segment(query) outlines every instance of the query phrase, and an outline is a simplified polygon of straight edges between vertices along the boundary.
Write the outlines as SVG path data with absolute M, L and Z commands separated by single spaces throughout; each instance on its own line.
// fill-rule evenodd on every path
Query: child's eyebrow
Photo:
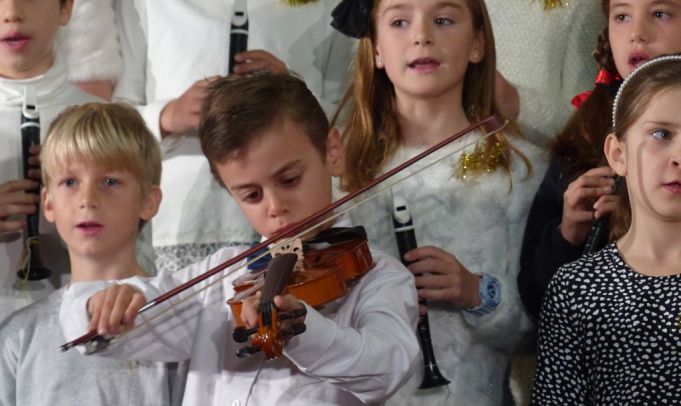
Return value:
M 440 1 L 433 6 L 431 10 L 440 10 L 448 8 L 451 8 L 459 10 L 463 10 L 464 6 L 461 4 L 448 1 Z M 383 11 L 382 15 L 384 15 L 390 11 L 395 10 L 401 10 L 414 8 L 410 5 L 402 3 L 399 3 L 394 5 L 390 6 Z
M 303 162 L 301 159 L 298 159 L 287 163 L 268 176 L 273 179 L 274 179 L 280 176 L 289 170 L 293 169 L 299 166 L 302 166 Z M 233 186 L 228 189 L 230 190 L 241 190 L 260 186 L 256 183 L 245 183 L 243 184 L 238 184 Z
M 649 126 L 656 126 L 668 128 L 677 128 L 681 127 L 681 123 L 675 122 L 663 121 L 653 120 L 649 120 L 651 121 L 647 121 L 643 122 L 644 125 Z
M 284 173 L 299 166 L 302 166 L 303 162 L 302 159 L 297 159 L 287 163 L 277 170 L 270 177 L 275 178 L 282 175 Z

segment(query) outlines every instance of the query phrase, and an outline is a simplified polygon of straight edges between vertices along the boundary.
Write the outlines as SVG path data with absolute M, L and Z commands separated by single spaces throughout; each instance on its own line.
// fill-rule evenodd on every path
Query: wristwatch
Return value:
M 465 310 L 467 312 L 477 316 L 482 316 L 490 313 L 494 311 L 501 301 L 502 295 L 501 287 L 499 282 L 495 277 L 482 273 L 479 285 L 479 296 L 481 304 L 474 308 Z

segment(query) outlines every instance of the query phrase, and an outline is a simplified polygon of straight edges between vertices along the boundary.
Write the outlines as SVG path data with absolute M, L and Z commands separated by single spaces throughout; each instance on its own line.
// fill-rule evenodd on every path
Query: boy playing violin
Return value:
M 237 322 L 225 302 L 234 295 L 233 276 L 223 279 L 195 295 L 179 294 L 187 302 L 164 306 L 168 312 L 134 330 L 101 352 L 115 358 L 175 361 L 190 359 L 183 405 L 349 405 L 384 401 L 408 378 L 419 349 L 413 330 L 417 320 L 417 299 L 412 277 L 397 260 L 379 251 L 371 250 L 375 266 L 354 283 L 347 295 L 316 309 L 288 294 L 275 297 L 274 302 L 282 313 L 305 307 L 307 313 L 298 320 L 305 322 L 306 331 L 291 338 L 284 349 L 283 357 L 268 361 L 259 352 L 248 358 L 237 358 L 234 353 L 244 345 L 233 342 L 232 334 Z M 260 74 L 236 79 L 220 79 L 211 85 L 205 103 L 199 132 L 202 148 L 210 163 L 213 174 L 234 198 L 253 227 L 267 238 L 329 205 L 332 199 L 331 177 L 342 167 L 342 149 L 338 138 L 328 137 L 328 121 L 319 103 L 301 80 L 288 74 Z M 77 284 L 67 292 L 62 309 L 62 326 L 68 339 L 75 339 L 89 329 L 107 337 L 131 329 L 138 311 L 147 301 L 245 251 L 248 247 L 226 247 L 202 262 L 177 272 L 153 278 L 134 277 L 101 291 L 102 284 Z M 246 301 L 240 316 L 248 327 L 254 327 L 257 314 L 255 300 Z M 333 226 L 344 226 L 347 219 L 341 219 Z M 148 319 L 146 311 L 139 320 Z

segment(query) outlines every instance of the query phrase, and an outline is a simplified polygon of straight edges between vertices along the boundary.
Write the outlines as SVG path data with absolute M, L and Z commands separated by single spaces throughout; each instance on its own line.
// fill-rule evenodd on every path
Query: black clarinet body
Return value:
M 594 221 L 587 237 L 582 255 L 587 255 L 595 253 L 603 247 L 607 243 L 606 226 L 609 216 L 605 216 L 595 220 Z M 613 187 L 613 194 L 618 194 L 622 182 L 622 178 L 616 175 Z
M 228 73 L 232 74 L 235 63 L 234 59 L 235 55 L 248 49 L 248 35 L 249 25 L 247 11 L 247 0 L 236 0 L 234 3 L 234 10 L 232 16 L 230 32 L 230 39 L 229 62 Z
M 27 215 L 27 224 L 24 245 L 24 258 L 19 265 L 17 274 L 20 279 L 39 280 L 47 278 L 51 275 L 51 271 L 43 265 L 40 252 L 39 232 L 40 214 L 39 205 L 37 205 L 37 209 L 35 213 Z M 29 171 L 33 169 L 29 163 L 30 153 L 30 148 L 40 144 L 40 123 L 39 114 L 37 106 L 37 99 L 34 88 L 26 86 L 20 125 L 21 138 L 22 142 L 22 154 L 23 174 L 25 179 L 30 179 L 29 175 Z
M 418 389 L 426 389 L 438 387 L 446 385 L 450 383 L 440 372 L 436 362 L 430 332 L 428 314 L 420 316 L 417 328 L 417 335 L 421 347 L 424 363 L 424 374 L 422 382 Z M 405 266 L 409 264 L 404 258 L 404 254 L 413 249 L 417 248 L 417 244 L 415 235 L 413 222 L 406 201 L 400 194 L 393 191 L 393 225 L 401 261 Z M 419 303 L 426 305 L 427 301 L 423 298 Z

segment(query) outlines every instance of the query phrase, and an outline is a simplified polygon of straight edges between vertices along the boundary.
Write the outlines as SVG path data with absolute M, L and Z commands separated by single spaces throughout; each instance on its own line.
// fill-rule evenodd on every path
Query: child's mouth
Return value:
M 77 224 L 76 226 L 83 234 L 88 235 L 93 235 L 97 234 L 101 231 L 103 227 L 101 224 L 95 222 L 89 221 L 85 221 L 87 222 L 82 222 Z
M 411 69 L 413 69 L 419 72 L 431 72 L 435 70 L 440 66 L 440 62 L 432 58 L 418 58 L 409 63 L 408 66 Z
M 664 184 L 664 188 L 669 191 L 673 193 L 677 194 L 681 193 L 681 182 L 670 182 Z
M 635 67 L 636 67 L 650 59 L 648 55 L 640 53 L 635 53 L 630 56 L 628 61 L 630 66 Z
M 30 38 L 22 34 L 14 33 L 15 34 L 10 34 L 2 38 L 1 42 L 14 51 L 18 51 L 24 48 L 29 42 Z

